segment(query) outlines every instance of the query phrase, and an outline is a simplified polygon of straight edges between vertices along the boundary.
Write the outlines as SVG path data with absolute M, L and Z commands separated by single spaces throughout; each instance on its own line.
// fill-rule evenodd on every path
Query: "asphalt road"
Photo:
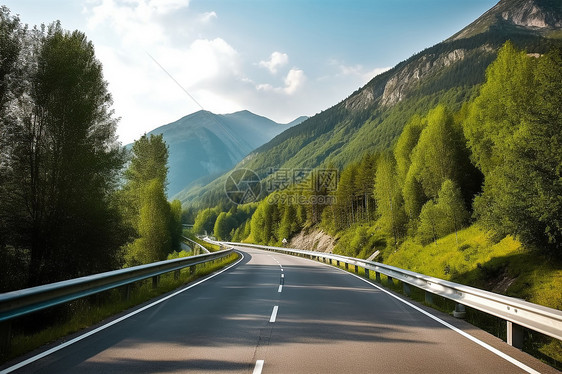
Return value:
M 322 264 L 296 257 L 251 249 L 242 249 L 245 258 L 233 268 L 181 293 L 21 368 L 15 372 L 38 373 L 260 373 L 379 373 L 519 373 L 530 372 L 553 373 L 557 371 L 480 330 L 454 318 L 416 304 L 411 305 L 355 276 Z M 512 363 L 423 313 L 427 312 L 501 351 L 517 361 Z M 523 370 L 517 362 L 530 370 Z

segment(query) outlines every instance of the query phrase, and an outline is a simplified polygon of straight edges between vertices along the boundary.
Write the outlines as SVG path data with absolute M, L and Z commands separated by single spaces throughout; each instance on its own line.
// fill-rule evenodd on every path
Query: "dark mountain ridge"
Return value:
M 216 176 L 225 171 L 230 169 L 256 148 L 265 143 L 284 130 L 301 122 L 307 117 L 301 117 L 288 124 L 279 124 L 265 117 L 254 114 L 248 111 L 242 111 L 230 114 L 220 115 L 201 110 L 169 124 L 161 126 L 153 130 L 147 134 L 162 134 L 169 148 L 168 196 L 172 196 L 197 180 L 202 180 L 210 176 Z

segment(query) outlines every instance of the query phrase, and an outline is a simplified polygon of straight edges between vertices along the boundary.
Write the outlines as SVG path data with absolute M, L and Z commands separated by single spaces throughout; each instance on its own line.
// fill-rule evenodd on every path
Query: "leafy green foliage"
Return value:
M 469 214 L 464 205 L 460 189 L 453 181 L 446 179 L 443 183 L 439 192 L 437 205 L 443 214 L 441 219 L 444 219 L 441 236 L 454 232 L 457 234 L 460 229 L 468 222 Z
M 95 56 L 93 45 L 81 31 L 66 32 L 57 24 L 38 30 L 29 31 L 21 27 L 16 19 L 10 17 L 6 8 L 2 7 L 0 20 L 2 49 L 0 85 L 0 147 L 0 250 L 3 257 L 8 246 L 17 252 L 30 254 L 28 263 L 26 285 L 35 285 L 112 269 L 120 265 L 119 248 L 125 241 L 124 229 L 114 196 L 118 180 L 118 173 L 124 162 L 124 154 L 115 140 L 116 121 L 110 108 L 112 103 L 102 72 L 102 66 Z
M 559 257 L 562 239 L 562 182 L 561 173 L 562 157 L 560 151 L 562 143 L 562 120 L 559 107 L 562 98 L 560 79 L 562 75 L 562 59 L 560 50 L 554 50 L 539 58 L 529 57 L 508 43 L 501 50 L 496 61 L 488 69 L 486 82 L 471 107 L 465 126 L 465 131 L 475 162 L 482 171 L 485 177 L 483 192 L 475 201 L 475 213 L 488 227 L 492 228 L 500 235 L 513 234 L 523 242 L 545 248 Z
M 384 230 L 392 235 L 394 239 L 394 244 L 397 245 L 400 238 L 404 236 L 407 219 L 404 209 L 404 203 L 396 171 L 396 163 L 392 154 L 386 154 L 379 158 L 376 171 L 374 194 L 378 212 Z
M 444 181 L 438 194 L 437 201 L 429 200 L 422 208 L 419 217 L 419 227 L 417 232 L 417 236 L 422 244 L 426 244 L 434 242 L 439 238 L 453 232 L 457 233 L 468 221 L 469 215 L 464 205 L 464 202 L 460 190 L 452 180 L 448 179 Z
M 219 209 L 214 209 L 209 208 L 201 211 L 197 214 L 193 228 L 193 232 L 198 234 L 202 234 L 207 232 L 207 234 L 211 234 L 214 228 L 215 222 L 219 214 Z
M 219 240 L 229 240 L 231 231 L 235 229 L 236 221 L 233 217 L 232 213 L 221 212 L 218 216 L 215 222 L 214 229 L 214 233 L 215 237 Z
M 418 227 L 417 236 L 422 244 L 427 244 L 436 241 L 441 231 L 439 225 L 441 223 L 442 213 L 437 204 L 432 200 L 430 200 L 424 204 L 421 210 L 419 217 L 420 222 Z
M 125 258 L 127 266 L 133 266 L 163 260 L 172 252 L 179 250 L 182 236 L 181 215 L 181 204 L 178 200 L 168 203 L 165 192 L 168 153 L 166 144 L 161 135 L 144 135 L 133 144 L 131 161 L 125 175 L 127 181 L 120 193 L 122 210 L 126 213 L 131 230 L 131 235 L 134 240 L 125 247 Z
M 164 194 L 162 183 L 159 179 L 155 178 L 148 181 L 141 192 L 140 205 L 140 211 L 138 227 L 139 238 L 127 247 L 126 256 L 126 261 L 128 265 L 132 266 L 159 261 L 165 259 L 170 252 L 172 239 L 168 224 L 168 220 L 170 216 L 170 208 Z
M 412 152 L 412 167 L 415 175 L 422 185 L 425 195 L 433 198 L 437 197 L 438 192 L 443 182 L 447 179 L 451 179 L 457 181 L 461 180 L 459 171 L 462 170 L 462 148 L 464 147 L 463 140 L 462 129 L 457 125 L 454 122 L 452 113 L 443 106 L 440 105 L 430 111 L 425 119 L 427 121 L 427 125 L 420 134 L 419 140 Z

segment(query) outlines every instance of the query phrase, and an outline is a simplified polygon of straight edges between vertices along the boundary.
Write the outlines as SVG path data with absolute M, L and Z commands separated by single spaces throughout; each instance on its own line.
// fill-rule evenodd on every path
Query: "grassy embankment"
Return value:
M 511 236 L 506 237 L 498 242 L 493 240 L 489 234 L 476 224 L 458 232 L 458 237 L 453 233 L 427 245 L 422 245 L 409 238 L 397 248 L 385 244 L 391 240 L 382 236 L 375 226 L 364 225 L 355 227 L 341 234 L 337 249 L 349 248 L 357 253 L 357 257 L 365 258 L 373 252 L 373 247 L 381 251 L 376 261 L 428 275 L 514 297 L 562 311 L 562 264 L 527 248 Z M 554 339 L 537 337 L 535 332 L 531 346 L 525 347 L 526 351 L 553 358 L 557 363 L 543 356 L 544 360 L 558 367 L 562 361 L 562 343 Z M 505 339 L 505 322 L 471 311 L 469 321 Z M 439 300 L 437 307 L 445 311 L 451 311 L 454 304 Z M 412 295 L 423 302 L 423 293 Z M 400 290 L 402 286 L 396 285 L 395 290 Z M 356 234 L 364 230 L 363 236 Z
M 190 273 L 190 267 L 181 270 L 178 279 L 174 276 L 173 272 L 161 275 L 157 288 L 153 288 L 151 279 L 135 283 L 128 299 L 124 297 L 124 291 L 120 289 L 114 289 L 86 298 L 74 301 L 65 306 L 63 314 L 68 315 L 64 320 L 45 328 L 39 332 L 29 334 L 24 332 L 25 326 L 14 325 L 14 333 L 8 354 L 1 358 L 2 362 L 7 361 L 46 344 L 53 342 L 68 335 L 90 327 L 110 317 L 146 302 L 154 298 L 174 290 L 226 266 L 238 259 L 238 254 L 233 254 L 225 258 L 218 260 L 213 263 L 197 265 L 194 273 Z M 178 255 L 177 253 L 168 258 L 184 257 L 190 253 L 183 251 Z M 202 242 L 211 252 L 217 249 Z

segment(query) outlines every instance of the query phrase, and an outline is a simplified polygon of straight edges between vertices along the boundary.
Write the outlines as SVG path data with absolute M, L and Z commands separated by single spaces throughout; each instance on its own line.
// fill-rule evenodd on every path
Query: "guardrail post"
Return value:
M 332 258 L 328 259 L 330 265 L 332 265 L 332 259 L 330 259 Z
M 153 276 L 152 279 L 152 286 L 153 288 L 157 288 L 158 286 L 159 280 L 159 276 Z
M 175 272 L 174 270 L 174 279 L 177 280 L 179 279 L 180 275 L 180 270 L 176 270 Z
M 359 272 L 359 268 L 358 265 L 355 265 L 355 273 L 357 274 Z
M 393 279 L 391 276 L 387 276 L 387 284 L 391 286 L 395 285 L 394 284 Z
M 365 268 L 364 271 L 365 269 L 365 276 L 368 280 L 369 278 L 369 269 Z
M 457 303 L 455 305 L 455 310 L 453 311 L 453 315 L 455 318 L 464 319 L 466 315 L 466 312 L 465 307 L 463 304 Z
M 428 304 L 433 304 L 433 294 L 431 292 L 425 291 L 425 302 Z
M 380 272 L 375 272 L 376 282 L 380 283 L 382 282 L 381 279 Z
M 122 296 L 126 301 L 130 300 L 132 286 L 133 285 L 129 283 L 124 286 L 123 287 L 123 292 Z
M 8 354 L 11 342 L 11 322 L 12 321 L 8 320 L 6 321 L 0 322 L 0 358 L 4 358 Z
M 410 286 L 408 283 L 402 282 L 403 288 L 403 292 L 406 296 L 410 296 L 411 295 L 411 291 Z
M 523 327 L 511 322 L 512 321 L 507 321 L 507 343 L 512 346 L 521 349 L 523 348 L 524 336 Z
M 336 264 L 339 268 L 340 264 L 340 261 L 338 260 L 337 259 Z
M 346 261 L 345 265 L 345 269 L 348 270 L 349 270 L 349 265 Z

